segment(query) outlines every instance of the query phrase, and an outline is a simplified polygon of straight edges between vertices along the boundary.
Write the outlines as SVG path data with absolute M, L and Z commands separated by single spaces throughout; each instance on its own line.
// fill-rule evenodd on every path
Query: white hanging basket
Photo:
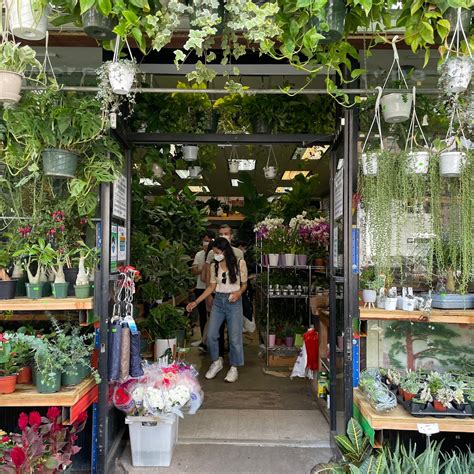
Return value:
M 362 153 L 362 170 L 364 175 L 369 176 L 376 176 L 378 169 L 378 153 L 374 152 L 369 153 Z
M 41 7 L 35 7 L 34 3 L 42 3 L 32 0 L 10 0 L 8 4 L 9 20 L 9 26 L 12 33 L 15 37 L 27 40 L 41 40 L 45 38 L 47 29 L 47 19 L 48 9 Z
M 277 174 L 277 168 L 274 166 L 267 166 L 263 168 L 265 178 L 268 179 L 275 179 Z
M 199 177 L 202 171 L 202 168 L 199 166 L 192 166 L 188 168 L 189 172 L 189 177 L 191 178 L 195 178 Z
M 133 63 L 119 62 L 113 62 L 109 64 L 108 71 L 108 75 L 111 88 L 114 93 L 120 95 L 126 95 L 130 92 L 134 82 L 135 76 L 135 68 Z
M 440 83 L 442 88 L 448 93 L 457 93 L 465 91 L 469 86 L 473 71 L 473 60 L 468 56 L 464 57 L 461 56 L 457 57 L 453 57 L 447 58 L 445 62 L 440 66 L 441 74 Z
M 183 160 L 190 162 L 195 161 L 196 161 L 198 157 L 198 150 L 199 150 L 198 146 L 194 145 L 186 145 L 182 147 Z
M 20 95 L 22 83 L 22 75 L 15 72 L 9 71 L 0 71 L 0 102 L 8 104 L 12 104 L 17 103 L 20 99 Z
M 457 151 L 448 151 L 440 153 L 440 175 L 447 178 L 460 177 L 466 160 L 466 156 L 463 152 Z
M 412 103 L 412 93 L 392 93 L 386 95 L 381 98 L 381 106 L 384 119 L 387 123 L 399 123 L 408 120 L 410 116 Z
M 430 154 L 428 151 L 419 151 L 417 152 L 412 152 L 408 153 L 407 160 L 407 167 L 409 171 L 415 174 L 428 174 Z
M 230 160 L 229 163 L 229 172 L 233 174 L 235 174 L 239 172 L 239 164 L 238 160 Z
M 164 171 L 161 165 L 154 163 L 152 166 L 152 170 L 155 177 L 160 178 L 164 175 Z

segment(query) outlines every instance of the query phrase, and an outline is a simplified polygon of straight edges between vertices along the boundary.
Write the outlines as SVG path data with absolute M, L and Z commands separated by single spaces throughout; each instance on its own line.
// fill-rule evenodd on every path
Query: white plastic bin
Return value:
M 158 417 L 146 417 L 132 416 L 126 417 L 126 422 L 129 426 L 129 431 L 133 466 L 156 466 L 165 467 L 170 466 L 174 449 L 178 436 L 178 419 L 176 415 L 167 415 Z

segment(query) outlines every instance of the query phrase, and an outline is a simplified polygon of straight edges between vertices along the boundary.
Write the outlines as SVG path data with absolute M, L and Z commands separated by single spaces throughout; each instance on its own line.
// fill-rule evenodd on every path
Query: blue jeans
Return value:
M 237 367 L 244 365 L 243 342 L 242 336 L 243 322 L 242 301 L 241 297 L 237 302 L 229 302 L 229 293 L 216 293 L 209 321 L 207 345 L 212 363 L 217 360 L 219 356 L 219 330 L 223 322 L 226 321 L 229 335 L 229 344 L 230 348 L 229 353 L 230 364 Z

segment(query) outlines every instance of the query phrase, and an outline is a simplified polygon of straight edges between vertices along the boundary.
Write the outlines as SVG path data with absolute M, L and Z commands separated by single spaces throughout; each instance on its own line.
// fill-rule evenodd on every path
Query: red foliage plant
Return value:
M 36 410 L 28 414 L 22 412 L 17 423 L 22 433 L 12 433 L 9 438 L 4 444 L 0 443 L 0 473 L 5 474 L 53 474 L 65 470 L 72 462 L 71 458 L 80 451 L 80 447 L 75 444 L 78 438 L 78 433 L 83 430 L 87 421 L 87 414 L 84 412 L 80 414 L 75 422 L 70 425 L 63 425 L 61 418 L 61 410 L 57 407 L 49 407 L 46 417 L 42 417 Z

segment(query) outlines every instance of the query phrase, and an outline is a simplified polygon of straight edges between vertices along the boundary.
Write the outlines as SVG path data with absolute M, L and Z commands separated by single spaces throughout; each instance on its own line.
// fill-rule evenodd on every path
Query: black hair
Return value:
M 237 262 L 233 249 L 227 238 L 219 237 L 212 243 L 212 247 L 220 250 L 223 252 L 228 270 L 229 278 L 230 283 L 237 283 L 237 275 L 238 271 Z M 215 270 L 217 276 L 218 270 L 219 262 L 215 261 Z
M 206 230 L 202 235 L 201 239 L 202 238 L 207 237 L 211 239 L 212 240 L 214 240 L 216 236 L 215 232 L 211 230 Z

